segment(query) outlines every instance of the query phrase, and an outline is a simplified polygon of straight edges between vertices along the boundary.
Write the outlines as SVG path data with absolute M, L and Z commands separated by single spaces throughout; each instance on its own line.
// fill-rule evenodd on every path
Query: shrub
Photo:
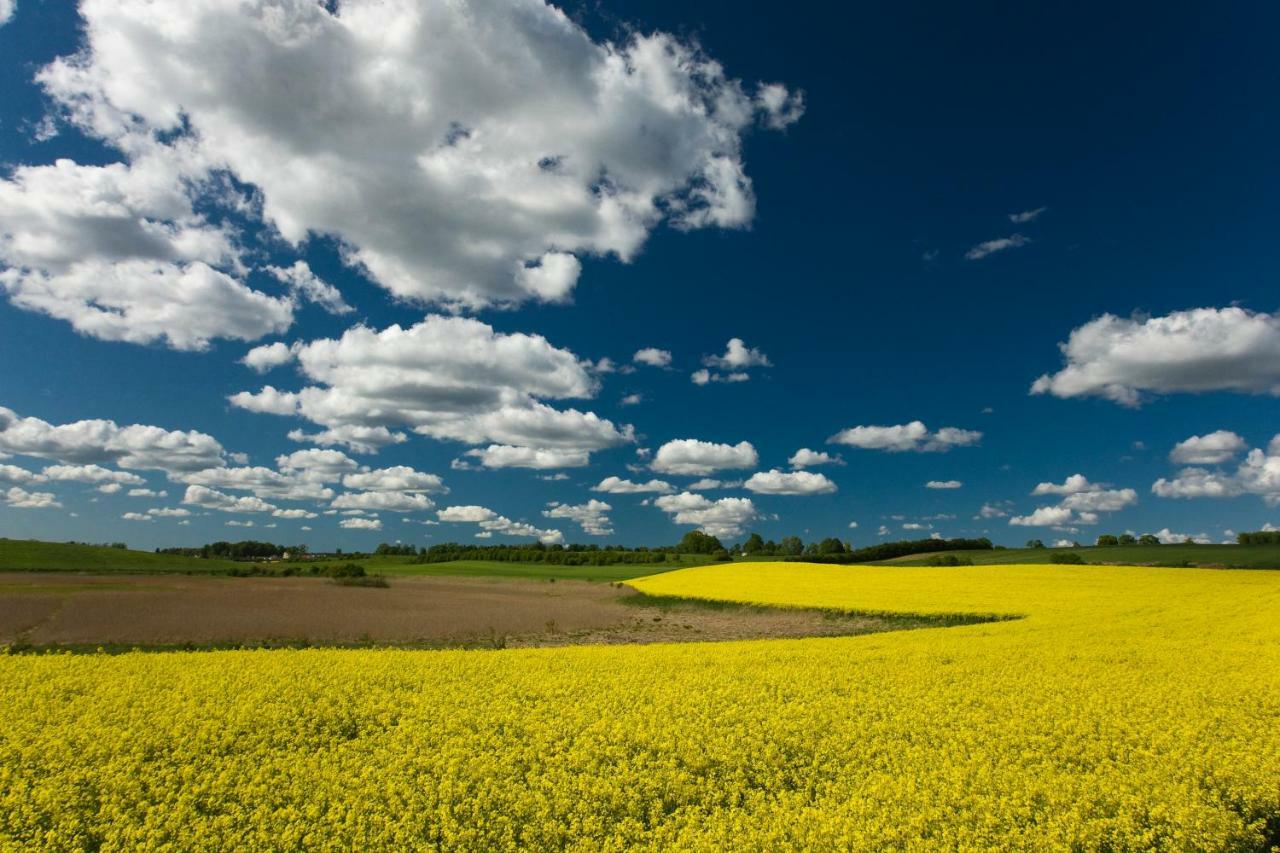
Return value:
M 334 579 L 347 578 L 362 578 L 366 576 L 365 569 L 360 564 L 349 562 L 339 565 L 329 566 L 326 571 L 327 576 Z
M 1064 553 L 1055 553 L 1050 556 L 1050 562 L 1056 564 L 1060 564 L 1081 565 L 1086 563 L 1080 555 L 1075 553 L 1066 552 Z
M 968 558 L 964 558 L 949 554 L 935 556 L 928 559 L 925 563 L 926 566 L 944 567 L 963 566 L 970 566 L 974 565 L 973 561 Z

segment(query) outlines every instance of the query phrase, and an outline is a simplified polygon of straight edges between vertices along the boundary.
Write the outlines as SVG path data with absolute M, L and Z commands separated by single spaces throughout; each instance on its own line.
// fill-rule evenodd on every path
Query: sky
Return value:
M 1275 292 L 1280 189 L 1274 5 L 1033 7 L 799 3 L 766 17 L 735 3 L 347 2 L 200 2 L 156 8 L 142 0 L 0 0 L 0 536 L 162 546 L 248 538 L 358 551 L 386 542 L 670 544 L 697 528 L 724 539 L 836 536 L 860 546 L 901 538 L 985 536 L 1000 544 L 1084 541 L 1127 531 L 1218 542 L 1280 522 L 1280 317 Z

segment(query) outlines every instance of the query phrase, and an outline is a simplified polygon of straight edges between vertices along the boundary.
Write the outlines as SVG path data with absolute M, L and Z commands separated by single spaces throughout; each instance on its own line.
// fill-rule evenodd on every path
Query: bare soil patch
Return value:
M 441 577 L 395 578 L 387 588 L 344 587 L 316 578 L 121 575 L 104 576 L 0 573 L 0 643 L 18 647 L 144 647 L 302 644 L 313 645 L 387 645 L 421 647 L 514 647 L 704 641 L 847 635 L 922 626 L 918 619 L 799 610 L 728 606 L 648 599 L 625 586 L 583 582 Z

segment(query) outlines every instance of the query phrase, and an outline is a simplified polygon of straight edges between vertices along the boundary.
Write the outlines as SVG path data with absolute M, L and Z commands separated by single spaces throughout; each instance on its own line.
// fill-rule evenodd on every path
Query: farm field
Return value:
M 847 635 L 926 626 L 938 620 L 834 614 L 813 610 L 720 606 L 639 595 L 629 588 L 572 580 L 551 582 L 522 579 L 464 578 L 447 576 L 397 578 L 385 589 L 336 585 L 320 578 L 8 573 L 0 573 L 0 643 L 27 650 L 125 651 L 135 648 L 329 646 L 474 647 L 479 648 L 553 646 L 588 643 L 640 643 Z
M 387 849 L 437 845 L 460 849 L 760 848 L 1265 849 L 1280 842 L 1280 573 L 1096 566 L 844 567 L 774 563 L 713 565 L 633 580 L 647 594 L 893 613 L 1021 615 L 1013 621 L 852 637 L 490 651 L 297 650 L 0 657 L 0 837 L 7 846 L 280 848 L 324 845 Z
M 1152 546 L 1085 546 L 1078 548 L 1010 548 L 1006 549 L 953 551 L 914 555 L 881 561 L 879 565 L 926 565 L 928 560 L 943 555 L 951 555 L 972 561 L 975 565 L 1018 564 L 1049 564 L 1055 554 L 1076 554 L 1084 561 L 1122 565 L 1171 564 L 1187 563 L 1194 566 L 1280 569 L 1280 545 L 1193 544 L 1189 543 Z
M 158 554 L 148 551 L 130 550 L 101 546 L 0 538 L 0 571 L 147 572 L 207 573 L 224 572 L 243 566 L 231 561 L 217 560 Z

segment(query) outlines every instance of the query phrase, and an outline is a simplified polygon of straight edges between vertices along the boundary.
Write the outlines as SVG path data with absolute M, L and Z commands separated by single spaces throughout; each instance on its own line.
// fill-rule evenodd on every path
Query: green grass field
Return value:
M 936 554 L 914 555 L 883 561 L 881 565 L 925 565 L 933 557 L 948 555 L 970 560 L 977 565 L 1004 564 L 1050 564 L 1053 554 L 1076 553 L 1086 562 L 1126 564 L 1131 565 L 1186 563 L 1199 566 L 1218 566 L 1280 569 L 1280 545 L 1225 545 L 1174 544 L 1155 546 L 1133 546 L 1027 549 L 1008 549 L 940 552 Z
M 138 551 L 95 546 L 0 538 L 0 571 L 65 571 L 154 573 L 161 572 L 200 573 L 221 573 L 244 566 L 230 561 L 201 559 L 157 554 L 147 551 Z

